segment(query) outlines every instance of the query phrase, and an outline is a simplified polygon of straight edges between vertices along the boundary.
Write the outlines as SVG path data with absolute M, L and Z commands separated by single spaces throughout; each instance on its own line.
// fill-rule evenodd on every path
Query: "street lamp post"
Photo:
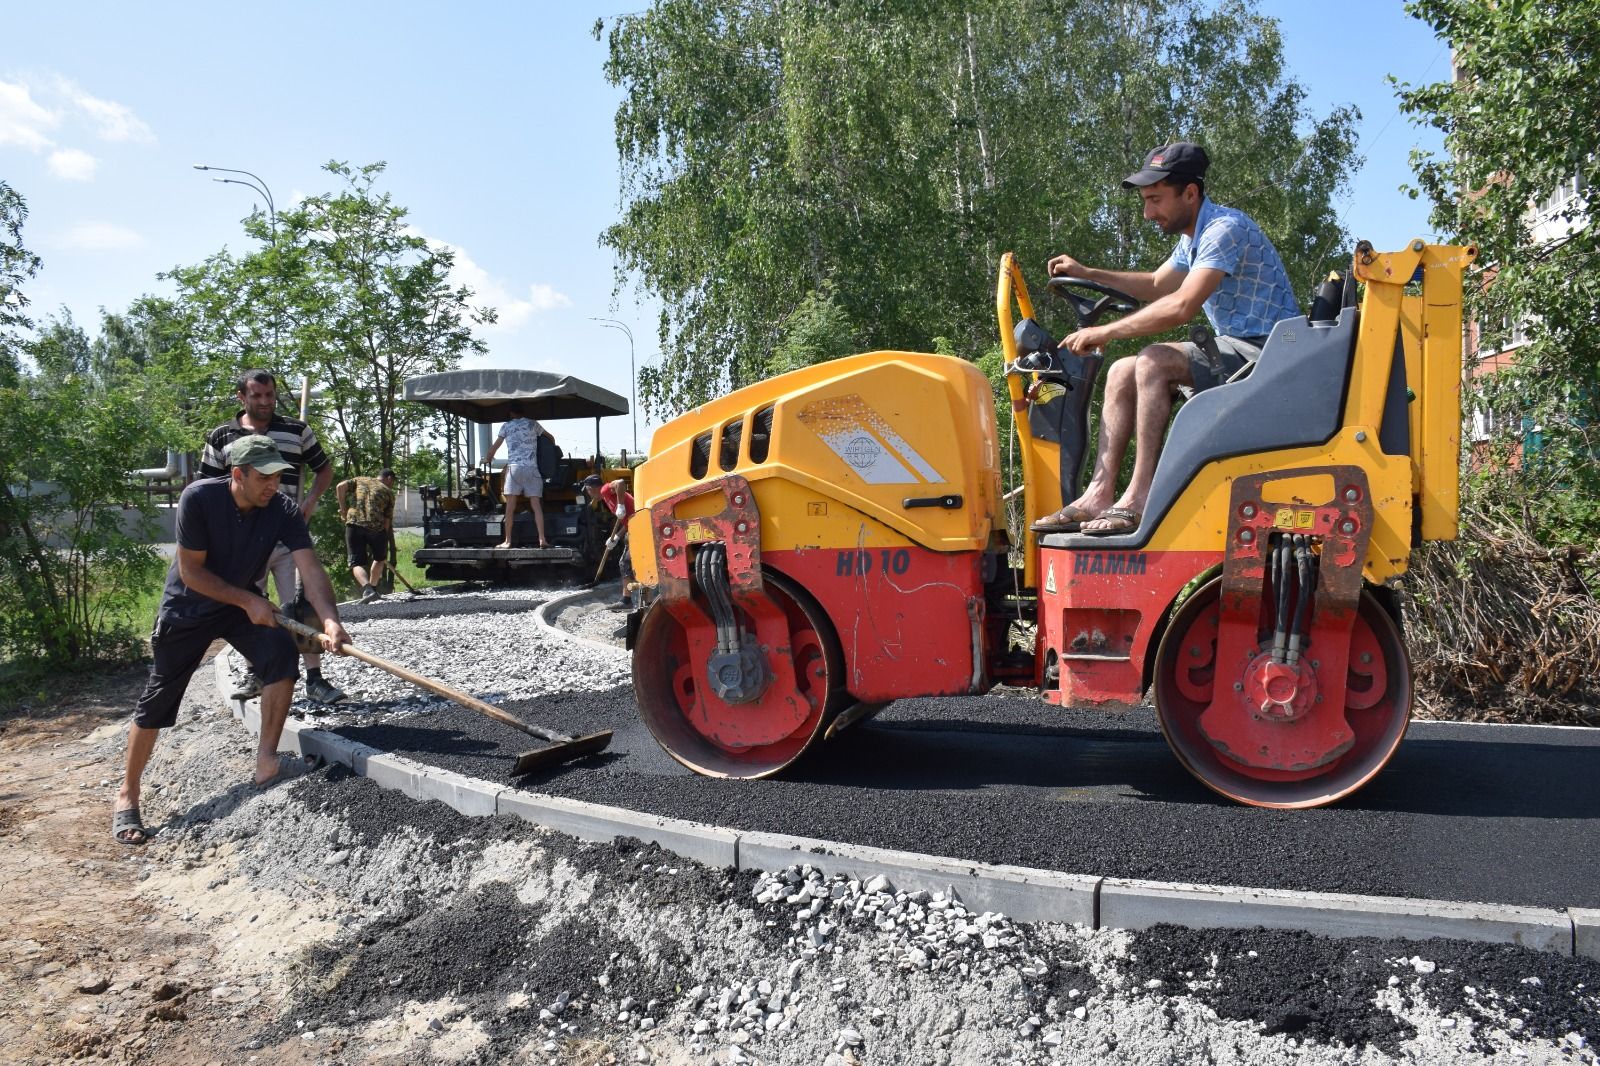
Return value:
M 264 180 L 251 172 L 232 168 L 224 168 L 196 164 L 192 168 L 201 171 L 213 171 L 234 174 L 242 174 L 253 180 L 243 181 L 233 178 L 212 178 L 215 182 L 224 183 L 239 184 L 260 193 L 266 201 L 269 211 L 269 220 L 274 242 L 276 238 L 276 217 L 274 200 Z
M 613 328 L 621 331 L 628 337 L 630 348 L 630 373 L 631 385 L 630 412 L 632 424 L 633 455 L 638 456 L 637 419 L 637 378 L 634 343 L 631 331 L 627 325 L 617 320 L 606 318 L 591 317 L 591 320 L 601 324 L 607 328 Z
M 252 172 L 234 168 L 225 168 L 196 164 L 193 169 L 209 172 L 214 171 L 223 173 L 244 175 L 251 180 L 218 177 L 211 180 L 221 183 L 240 185 L 260 194 L 265 200 L 269 211 L 269 220 L 272 245 L 275 251 L 277 241 L 275 204 L 270 190 L 264 180 Z M 280 295 L 279 304 L 273 323 L 273 334 L 272 345 L 275 357 L 282 360 L 281 341 L 281 322 L 283 309 Z

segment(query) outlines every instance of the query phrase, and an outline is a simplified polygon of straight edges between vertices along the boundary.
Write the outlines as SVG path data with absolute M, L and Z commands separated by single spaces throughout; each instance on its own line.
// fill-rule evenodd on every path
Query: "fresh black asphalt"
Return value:
M 516 781 L 508 776 L 513 756 L 541 742 L 456 706 L 383 724 L 343 726 L 336 730 L 352 739 L 420 761 L 524 789 L 740 829 L 779 832 L 958 858 L 1112 877 L 1544 906 L 1600 907 L 1600 731 L 1417 722 L 1388 768 L 1361 792 L 1331 807 L 1306 812 L 1246 808 L 1212 795 L 1171 756 L 1148 708 L 1117 717 L 1056 708 L 1016 695 L 902 701 L 837 738 L 774 780 L 730 781 L 695 776 L 663 753 L 641 723 L 629 687 L 600 692 L 564 693 L 506 705 L 524 720 L 577 735 L 610 727 L 617 732 L 607 752 Z

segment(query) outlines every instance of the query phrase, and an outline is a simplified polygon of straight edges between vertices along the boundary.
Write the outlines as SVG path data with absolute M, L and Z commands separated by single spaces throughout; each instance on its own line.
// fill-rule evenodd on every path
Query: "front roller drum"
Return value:
M 1321 765 L 1298 770 L 1253 766 L 1234 759 L 1206 733 L 1202 720 L 1218 687 L 1249 686 L 1250 677 L 1217 676 L 1216 648 L 1222 581 L 1216 578 L 1200 588 L 1179 608 L 1160 645 L 1155 669 L 1154 695 L 1159 724 L 1172 750 L 1191 773 L 1212 790 L 1246 805 L 1274 808 L 1306 808 L 1327 805 L 1359 789 L 1385 766 L 1403 738 L 1409 722 L 1413 691 L 1409 659 L 1397 624 L 1370 593 L 1363 589 L 1351 632 L 1343 713 L 1353 736 L 1347 748 Z M 1272 621 L 1264 617 L 1260 634 L 1269 641 Z M 1302 723 L 1288 721 L 1278 728 L 1294 729 Z
M 768 663 L 766 687 L 753 701 L 731 704 L 718 697 L 707 671 L 715 641 L 715 624 L 696 603 L 674 605 L 660 600 L 651 605 L 641 622 L 633 653 L 633 683 L 642 719 L 662 748 L 680 763 L 708 777 L 759 778 L 777 773 L 822 739 L 828 723 L 850 702 L 845 688 L 843 658 L 829 622 L 821 608 L 793 582 L 769 570 L 762 571 L 763 604 L 759 619 L 743 609 L 737 611 L 740 627 Z

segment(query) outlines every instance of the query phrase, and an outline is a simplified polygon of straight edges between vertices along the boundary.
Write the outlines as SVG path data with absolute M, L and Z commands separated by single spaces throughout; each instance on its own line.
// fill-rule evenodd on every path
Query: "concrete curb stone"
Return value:
M 790 865 L 809 864 L 829 875 L 838 874 L 863 880 L 882 873 L 897 891 L 953 892 L 969 910 L 998 912 L 1020 921 L 1049 921 L 1096 927 L 1096 897 L 1101 878 L 977 862 L 769 833 L 740 833 L 738 839 L 739 869 L 776 871 Z
M 617 645 L 591 639 L 564 630 L 551 623 L 550 618 L 568 604 L 590 594 L 592 589 L 582 589 L 547 601 L 534 611 L 533 616 L 537 627 L 553 637 L 585 646 L 618 654 L 628 654 L 625 650 Z
M 1409 939 L 1444 937 L 1482 942 L 1505 943 L 1571 955 L 1573 942 L 1573 920 L 1565 913 L 1553 909 L 1431 900 L 1258 889 L 1107 878 L 1101 884 L 1099 921 L 1102 927 L 1142 929 L 1164 922 L 1192 928 L 1268 928 L 1302 930 L 1333 937 L 1366 936 Z
M 1570 908 L 1568 912 L 1573 923 L 1574 935 L 1573 953 L 1577 956 L 1600 960 L 1600 909 L 1582 908 Z
M 535 823 L 585 840 L 608 841 L 621 837 L 633 837 L 717 869 L 735 867 L 738 851 L 738 835 L 731 830 L 595 804 L 507 788 L 498 794 L 498 812 L 504 814 L 513 814 Z

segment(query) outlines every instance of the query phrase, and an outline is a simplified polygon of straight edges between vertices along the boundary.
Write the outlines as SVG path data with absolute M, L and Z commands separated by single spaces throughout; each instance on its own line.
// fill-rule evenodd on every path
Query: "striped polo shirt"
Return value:
M 279 489 L 298 502 L 302 465 L 309 466 L 315 472 L 321 472 L 330 462 L 313 432 L 305 422 L 275 413 L 266 432 L 292 469 L 282 472 Z M 227 476 L 231 469 L 226 457 L 226 449 L 232 441 L 257 432 L 243 426 L 240 421 L 242 410 L 231 420 L 207 433 L 201 461 L 201 477 Z

